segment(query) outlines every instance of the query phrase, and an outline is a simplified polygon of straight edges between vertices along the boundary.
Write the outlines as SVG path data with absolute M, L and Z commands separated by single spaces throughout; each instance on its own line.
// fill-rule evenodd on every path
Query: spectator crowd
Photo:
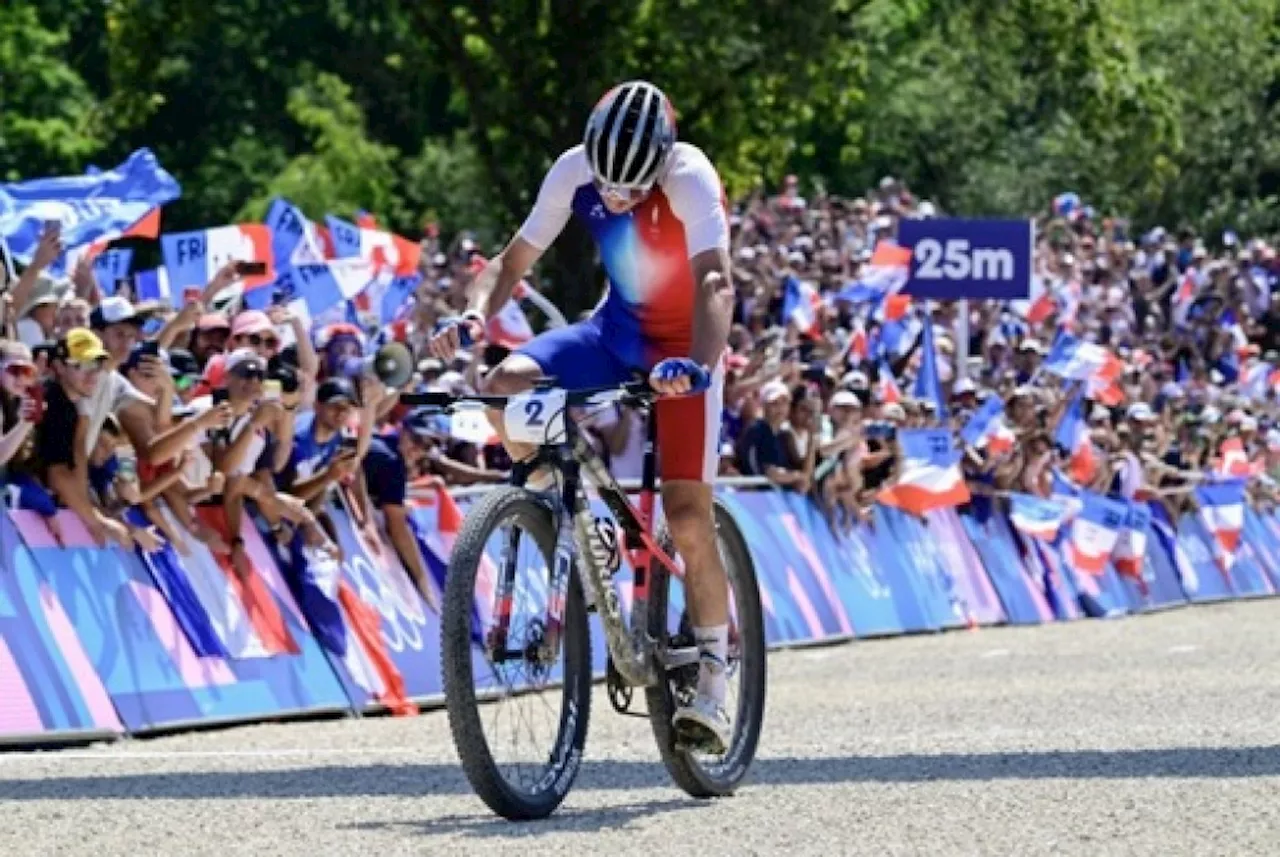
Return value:
M 1036 218 L 1035 288 L 1028 301 L 913 302 L 893 293 L 868 301 L 849 288 L 867 278 L 878 243 L 892 240 L 901 219 L 938 217 L 937 207 L 891 177 L 861 197 L 802 196 L 792 175 L 776 195 L 757 194 L 733 207 L 731 252 L 737 299 L 728 352 L 720 474 L 762 478 L 782 489 L 810 494 L 838 531 L 866 519 L 869 506 L 900 474 L 900 429 L 931 427 L 953 430 L 976 509 L 1011 491 L 1048 496 L 1057 477 L 1124 499 L 1160 498 L 1175 516 L 1189 500 L 1187 488 L 1210 472 L 1248 474 L 1255 499 L 1268 499 L 1280 474 L 1280 417 L 1275 391 L 1280 372 L 1280 260 L 1267 240 L 1159 229 L 1132 235 L 1125 221 L 1099 216 L 1069 193 Z M 482 250 L 465 233 L 446 246 L 434 233 L 423 239 L 422 281 L 389 331 L 362 318 L 313 326 L 279 306 L 267 311 L 239 309 L 237 263 L 229 263 L 180 308 L 137 300 L 128 278 L 104 296 L 85 253 L 64 278 L 49 272 L 65 254 L 56 225 L 48 228 L 30 264 L 6 283 L 0 365 L 1 458 L 8 506 L 52 517 L 59 507 L 73 510 L 96 541 L 151 550 L 166 540 L 182 554 L 195 538 L 248 574 L 240 512 L 247 507 L 276 538 L 339 553 L 323 510 L 330 489 L 341 485 L 359 520 L 381 527 L 425 596 L 428 571 L 406 508 L 415 487 L 500 482 L 510 466 L 498 444 L 454 431 L 447 416 L 399 403 L 408 390 L 472 391 L 514 343 L 492 338 L 445 362 L 425 358 L 402 389 L 390 389 L 357 361 L 392 336 L 419 355 L 437 320 L 462 309 L 468 283 L 484 265 Z M 618 478 L 639 478 L 644 441 L 639 414 L 617 405 L 588 419 L 593 439 Z M 1040 365 L 1064 332 L 1107 350 L 1106 376 L 1068 382 Z M 964 446 L 960 432 L 994 397 L 1000 401 L 1002 432 Z M 1064 443 L 1061 426 L 1075 408 L 1086 426 L 1085 453 Z M 930 345 L 939 385 L 930 395 L 913 395 Z

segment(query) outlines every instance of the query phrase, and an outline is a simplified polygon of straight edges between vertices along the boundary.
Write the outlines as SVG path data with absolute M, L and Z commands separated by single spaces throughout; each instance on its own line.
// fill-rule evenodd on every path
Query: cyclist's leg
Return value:
M 716 475 L 723 394 L 723 368 L 714 372 L 711 389 L 700 395 L 659 400 L 657 405 L 658 435 L 664 514 L 676 548 L 686 563 L 686 599 L 700 654 L 698 696 L 693 705 L 676 712 L 676 721 L 691 720 L 711 730 L 727 745 L 732 729 L 724 710 L 726 687 L 725 669 L 728 646 L 729 589 L 726 572 L 718 549 L 713 514 L 713 482 Z
M 519 348 L 500 363 L 484 380 L 484 392 L 494 395 L 513 395 L 532 388 L 535 380 L 543 376 L 555 378 L 557 386 L 572 389 L 601 386 L 624 382 L 630 378 L 630 371 L 615 358 L 605 344 L 599 320 L 593 317 L 568 326 L 547 331 Z M 536 448 L 527 444 L 511 442 L 506 435 L 501 411 L 490 411 L 489 416 L 513 461 L 524 461 L 534 453 Z

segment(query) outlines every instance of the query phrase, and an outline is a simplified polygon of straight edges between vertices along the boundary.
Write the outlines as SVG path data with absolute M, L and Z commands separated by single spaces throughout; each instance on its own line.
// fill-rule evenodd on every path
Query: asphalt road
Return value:
M 558 815 L 545 823 L 513 824 L 494 819 L 471 793 L 456 764 L 443 715 L 257 726 L 59 752 L 0 755 L 0 854 L 179 855 L 484 854 L 948 854 L 1215 855 L 1280 854 L 1280 600 L 1193 608 L 1135 619 L 885 640 L 779 653 L 770 658 L 770 700 L 762 749 L 749 786 L 733 799 L 695 803 L 669 785 L 644 720 L 617 717 L 598 695 L 585 764 L 577 785 Z

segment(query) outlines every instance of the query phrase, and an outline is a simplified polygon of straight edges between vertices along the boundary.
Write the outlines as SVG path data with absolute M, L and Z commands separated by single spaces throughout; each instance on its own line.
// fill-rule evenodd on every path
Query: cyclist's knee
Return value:
M 691 486 L 689 491 L 664 491 L 663 508 L 668 528 L 679 550 L 687 556 L 690 551 L 694 551 L 705 545 L 715 545 L 710 491 L 709 486 Z
M 483 393 L 491 395 L 512 395 L 531 388 L 535 379 L 543 373 L 537 363 L 530 358 L 520 354 L 512 354 L 505 359 L 486 376 L 482 383 Z

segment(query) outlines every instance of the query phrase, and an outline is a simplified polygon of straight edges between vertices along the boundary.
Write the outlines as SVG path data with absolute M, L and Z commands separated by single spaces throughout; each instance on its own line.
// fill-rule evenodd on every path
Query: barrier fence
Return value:
M 61 545 L 38 514 L 13 511 L 0 524 L 0 743 L 19 746 L 105 739 L 213 724 L 329 714 L 405 713 L 440 702 L 439 618 L 414 589 L 397 556 L 371 523 L 357 520 L 340 496 L 329 509 L 344 556 L 341 563 L 296 541 L 280 545 L 247 519 L 243 530 L 254 572 L 243 583 L 225 560 L 190 537 L 181 554 L 171 545 L 151 555 L 96 546 L 73 513 L 60 512 Z M 789 492 L 721 486 L 717 489 L 742 531 L 756 565 L 770 647 L 1004 624 L 1032 624 L 1138 613 L 1198 602 L 1273 595 L 1280 584 L 1280 514 L 1247 508 L 1236 560 L 1227 571 L 1216 561 L 1210 535 L 1192 515 L 1172 523 L 1153 505 L 1140 577 L 1119 574 L 1109 562 L 1098 575 L 1078 569 L 1060 543 L 1025 537 L 998 511 L 980 517 L 946 508 L 917 519 L 895 508 L 875 507 L 872 522 L 836 535 L 811 501 Z M 410 514 L 434 577 L 441 580 L 455 533 L 473 497 L 443 495 L 418 501 Z M 594 634 L 596 668 L 605 666 L 599 625 Z M 629 604 L 628 573 L 617 576 L 624 607 Z

